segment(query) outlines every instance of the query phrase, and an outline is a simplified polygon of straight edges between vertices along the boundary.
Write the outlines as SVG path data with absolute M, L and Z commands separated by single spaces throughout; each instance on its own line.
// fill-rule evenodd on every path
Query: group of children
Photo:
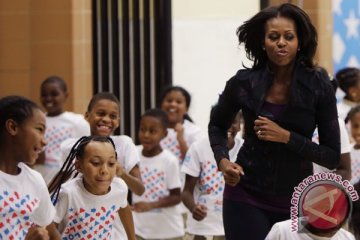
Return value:
M 66 84 L 63 79 L 53 76 L 45 80 L 41 86 L 41 101 L 46 113 L 31 100 L 17 96 L 8 96 L 0 99 L 1 125 L 0 134 L 0 178 L 1 182 L 0 191 L 0 239 L 183 239 L 185 235 L 185 225 L 187 225 L 187 239 L 194 239 L 210 235 L 224 238 L 221 213 L 224 182 L 221 172 L 217 171 L 216 165 L 208 140 L 187 114 L 191 100 L 190 94 L 182 87 L 172 86 L 164 90 L 159 108 L 148 109 L 141 118 L 138 133 L 140 145 L 136 147 L 130 137 L 124 135 L 116 136 L 112 134 L 120 126 L 120 106 L 118 98 L 112 93 L 102 92 L 93 96 L 84 115 L 64 111 L 64 105 L 68 95 Z M 229 130 L 229 147 L 233 152 L 233 161 L 242 143 L 239 133 L 241 117 L 237 116 L 233 125 Z M 132 202 L 128 204 L 128 190 L 130 190 Z
M 225 183 L 222 174 L 217 168 L 207 135 L 201 132 L 200 128 L 193 123 L 187 113 L 190 106 L 191 96 L 183 87 L 173 86 L 164 90 L 159 108 L 149 109 L 142 115 L 138 132 L 139 146 L 135 146 L 131 138 L 124 135 L 116 136 L 112 134 L 120 126 L 120 106 L 118 98 L 114 94 L 106 92 L 95 94 L 90 101 L 84 115 L 64 111 L 64 104 L 68 95 L 66 84 L 60 77 L 50 77 L 41 84 L 41 102 L 45 108 L 46 114 L 32 101 L 18 96 L 9 96 L 0 98 L 0 239 L 180 239 L 211 239 L 218 240 L 225 239 L 222 218 L 222 195 Z M 359 182 L 360 175 L 360 107 L 349 108 L 346 120 L 350 123 L 352 140 L 354 144 L 351 153 L 352 183 Z M 336 77 L 339 81 L 340 88 L 345 91 L 345 102 L 359 102 L 356 97 L 360 97 L 360 74 L 357 68 L 356 74 L 341 73 L 347 77 L 351 76 L 352 80 L 341 81 L 341 75 Z M 241 113 L 239 112 L 228 131 L 228 145 L 231 161 L 235 161 L 243 141 L 240 133 Z M 130 190 L 132 202 L 128 204 L 128 190 Z

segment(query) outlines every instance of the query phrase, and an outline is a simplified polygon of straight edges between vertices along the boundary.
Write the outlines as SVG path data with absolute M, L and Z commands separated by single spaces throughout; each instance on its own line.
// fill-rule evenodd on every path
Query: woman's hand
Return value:
M 220 160 L 219 167 L 223 174 L 224 175 L 225 183 L 231 186 L 234 186 L 238 184 L 240 180 L 240 176 L 245 174 L 241 166 L 237 164 L 232 162 L 225 158 L 224 158 Z
M 260 116 L 255 120 L 254 125 L 254 129 L 258 138 L 261 140 L 266 141 L 278 142 L 283 143 L 288 143 L 290 139 L 290 132 L 285 129 L 284 129 L 277 124 L 273 121 L 265 117 Z

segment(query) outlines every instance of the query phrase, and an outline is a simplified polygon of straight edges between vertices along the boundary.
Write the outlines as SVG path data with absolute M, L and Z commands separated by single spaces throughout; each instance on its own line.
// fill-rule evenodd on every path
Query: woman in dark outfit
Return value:
M 270 7 L 262 10 L 238 28 L 237 33 L 240 44 L 244 44 L 248 59 L 253 60 L 253 67 L 238 71 L 228 82 L 212 112 L 208 129 L 211 144 L 219 169 L 223 172 L 226 183 L 224 194 L 223 212 L 226 240 L 264 239 L 274 223 L 290 218 L 290 202 L 294 187 L 313 172 L 312 161 L 333 170 L 339 164 L 340 154 L 340 142 L 335 95 L 327 75 L 317 68 L 313 61 L 317 46 L 317 33 L 308 16 L 303 10 L 292 4 L 283 4 L 277 7 Z M 236 163 L 230 163 L 226 143 L 226 131 L 235 115 L 241 108 L 245 123 L 245 141 L 238 155 Z M 311 137 L 317 125 L 319 130 L 320 146 L 312 142 Z

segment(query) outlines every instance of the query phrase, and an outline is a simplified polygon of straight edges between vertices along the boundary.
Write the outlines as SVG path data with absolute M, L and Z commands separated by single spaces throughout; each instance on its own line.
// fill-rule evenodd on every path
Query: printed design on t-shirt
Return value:
M 360 154 L 360 150 L 358 155 L 357 153 L 356 156 L 352 155 L 351 164 L 351 171 L 352 175 L 351 182 L 353 184 L 357 183 L 360 179 L 360 158 L 359 160 Z
M 145 191 L 143 195 L 141 196 L 143 197 L 148 201 L 158 201 L 159 199 L 164 197 L 168 195 L 168 192 L 167 187 L 165 181 L 165 175 L 163 171 L 159 171 L 158 169 L 151 169 L 147 167 L 145 167 L 140 170 L 143 182 L 145 187 Z
M 179 160 L 181 163 L 182 161 L 182 160 L 180 148 L 179 144 L 177 140 L 176 136 L 170 136 L 170 134 L 167 134 L 169 135 L 160 142 L 162 148 L 166 149 L 173 153 Z
M 19 240 L 24 239 L 28 231 L 32 224 L 30 217 L 35 209 L 39 206 L 39 198 L 34 198 L 27 194 L 24 196 L 21 195 L 16 191 L 13 192 L 5 190 L 0 193 L 0 239 L 13 239 Z
M 222 172 L 218 171 L 216 164 L 209 160 L 205 161 L 201 163 L 201 168 L 202 170 L 200 174 L 199 184 L 201 193 L 211 194 L 215 195 L 222 194 L 224 189 L 224 185 L 225 183 L 223 177 Z
M 61 143 L 67 139 L 72 137 L 72 133 L 73 129 L 68 127 L 69 126 L 50 126 L 50 127 L 46 129 L 45 138 L 46 139 L 48 143 L 45 148 L 46 157 L 45 164 L 49 166 L 57 166 L 61 157 L 61 152 L 60 147 Z
M 111 237 L 112 226 L 115 218 L 116 206 L 112 205 L 111 207 L 105 207 L 103 206 L 98 209 L 95 208 L 87 209 L 82 208 L 78 209 L 70 208 L 68 212 L 68 222 L 66 227 L 62 235 L 62 240 L 73 239 L 110 239 Z

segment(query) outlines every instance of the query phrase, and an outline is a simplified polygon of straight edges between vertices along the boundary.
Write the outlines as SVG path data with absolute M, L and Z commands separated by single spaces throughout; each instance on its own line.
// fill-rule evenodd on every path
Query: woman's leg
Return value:
M 223 204 L 223 216 L 225 235 L 226 240 L 264 240 L 271 228 L 272 224 L 269 219 L 267 212 L 250 205 L 241 202 L 224 199 Z

